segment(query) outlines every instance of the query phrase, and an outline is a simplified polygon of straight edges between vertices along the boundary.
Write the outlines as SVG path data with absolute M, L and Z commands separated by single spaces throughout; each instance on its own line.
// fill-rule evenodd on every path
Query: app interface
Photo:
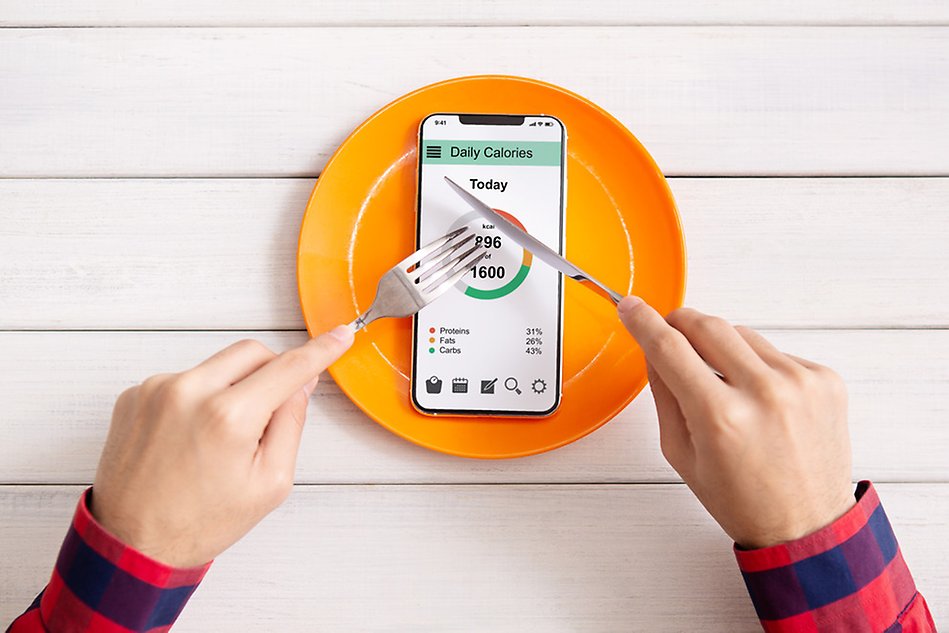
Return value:
M 420 311 L 416 317 L 412 390 L 416 405 L 429 412 L 473 412 L 524 415 L 551 413 L 558 405 L 560 393 L 561 280 L 558 272 L 536 259 L 478 215 L 445 181 L 445 175 L 556 251 L 562 253 L 564 128 L 555 117 L 525 116 L 521 125 L 466 124 L 458 115 L 432 115 L 423 122 L 420 139 L 419 244 L 425 244 L 452 230 L 469 225 L 489 255 L 444 296 Z

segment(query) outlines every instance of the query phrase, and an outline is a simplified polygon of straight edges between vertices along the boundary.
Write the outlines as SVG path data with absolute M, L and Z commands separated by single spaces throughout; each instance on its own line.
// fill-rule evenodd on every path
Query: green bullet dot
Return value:
M 436 352 L 435 351 L 435 348 L 429 348 L 429 352 L 432 353 Z

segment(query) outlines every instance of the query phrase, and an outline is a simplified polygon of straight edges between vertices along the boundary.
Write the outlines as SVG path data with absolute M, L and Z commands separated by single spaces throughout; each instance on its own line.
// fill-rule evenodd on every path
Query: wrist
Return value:
M 848 484 L 847 488 L 841 490 L 833 497 L 811 506 L 798 507 L 792 516 L 783 516 L 770 528 L 751 531 L 734 539 L 740 549 L 749 550 L 762 549 L 802 539 L 827 528 L 849 512 L 856 504 L 856 499 Z
M 95 495 L 96 490 L 94 486 L 89 490 L 86 500 L 88 510 L 93 519 L 97 522 L 99 526 L 122 543 L 139 551 L 144 552 L 142 539 L 137 536 L 137 531 L 130 526 L 131 521 L 122 518 L 111 512 L 109 504 L 104 502 L 101 495 Z
M 175 574 L 184 573 L 190 577 L 200 572 L 201 577 L 214 560 L 189 560 L 171 555 L 156 548 L 143 545 L 143 540 L 128 531 L 124 531 L 124 524 L 120 524 L 117 530 L 115 524 L 101 519 L 101 503 L 93 505 L 93 487 L 84 493 L 77 510 L 76 522 L 81 521 L 86 533 L 94 533 L 97 541 L 108 551 L 125 551 L 124 556 L 130 560 L 132 564 L 156 569 L 160 568 Z
M 89 491 L 86 501 L 88 511 L 99 527 L 118 541 L 160 564 L 175 568 L 191 568 L 209 564 L 210 560 L 200 559 L 168 544 L 167 535 L 162 536 L 160 531 L 148 529 L 141 517 L 111 512 L 111 504 L 102 503 L 101 497 L 94 497 L 94 487 Z

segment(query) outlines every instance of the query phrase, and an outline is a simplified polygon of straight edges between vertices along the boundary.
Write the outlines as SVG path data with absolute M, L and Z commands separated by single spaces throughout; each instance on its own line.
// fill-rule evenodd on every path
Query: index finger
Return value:
M 258 404 L 269 412 L 273 412 L 304 386 L 315 378 L 346 351 L 353 344 L 354 332 L 350 326 L 340 326 L 335 329 L 309 340 L 301 346 L 284 352 L 233 386 L 229 390 L 234 397 L 247 403 Z
M 618 306 L 620 319 L 642 348 L 648 361 L 676 398 L 683 403 L 688 402 L 697 392 L 711 393 L 724 389 L 724 385 L 696 351 L 683 334 L 674 328 L 655 310 L 639 298 L 630 296 L 623 299 Z

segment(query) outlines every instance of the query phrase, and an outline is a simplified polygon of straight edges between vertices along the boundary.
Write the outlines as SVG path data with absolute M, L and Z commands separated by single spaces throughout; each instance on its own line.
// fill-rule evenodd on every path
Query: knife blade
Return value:
M 486 220 L 490 222 L 503 234 L 533 254 L 539 259 L 562 273 L 566 276 L 580 282 L 604 295 L 617 305 L 624 296 L 614 291 L 590 275 L 549 247 L 505 218 L 477 197 L 460 186 L 451 179 L 445 175 L 445 179 L 455 192 Z

